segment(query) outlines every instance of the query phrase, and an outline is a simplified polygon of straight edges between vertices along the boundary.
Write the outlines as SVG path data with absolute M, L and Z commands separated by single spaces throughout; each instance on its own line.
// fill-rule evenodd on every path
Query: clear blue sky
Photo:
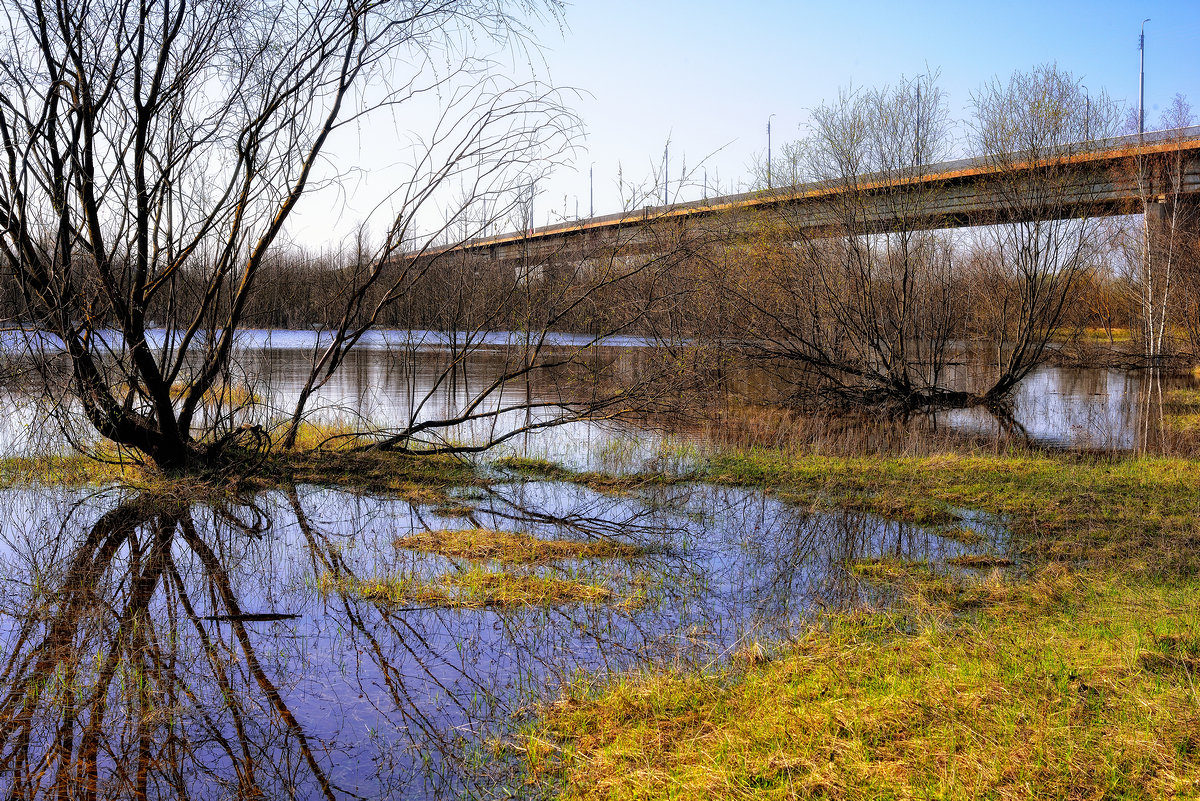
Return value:
M 709 183 L 727 191 L 748 178 L 750 163 L 766 149 L 766 121 L 771 114 L 774 143 L 800 137 L 809 110 L 849 86 L 877 86 L 938 68 L 955 117 L 968 116 L 971 92 L 986 81 L 1050 61 L 1078 76 L 1094 96 L 1105 90 L 1116 100 L 1137 105 L 1139 24 L 1147 16 L 1146 84 L 1148 128 L 1177 91 L 1188 96 L 1200 117 L 1200 0 L 1161 0 L 1157 2 L 1071 2 L 1015 0 L 1004 2 L 822 2 L 671 0 L 580 0 L 566 9 L 564 29 L 544 24 L 536 32 L 544 48 L 540 73 L 558 85 L 573 87 L 584 93 L 572 104 L 587 128 L 586 150 L 576 156 L 576 169 L 564 169 L 543 186 L 534 215 L 538 226 L 558 219 L 566 203 L 567 217 L 588 213 L 588 165 L 595 163 L 595 213 L 618 211 L 617 171 L 622 164 L 626 181 L 647 182 L 661 165 L 664 143 L 670 137 L 672 182 L 686 159 L 689 169 L 705 160 Z M 375 129 L 337 153 L 340 163 L 360 165 L 360 177 L 342 187 L 335 201 L 320 201 L 302 214 L 297 239 L 310 244 L 342 234 L 379 202 L 387 177 L 388 141 Z M 701 196 L 698 170 L 696 186 L 683 192 L 682 200 Z
M 568 214 L 573 215 L 576 194 L 586 215 L 589 164 L 595 161 L 596 213 L 617 210 L 616 173 L 619 161 L 627 178 L 645 179 L 661 160 L 665 139 L 671 138 L 671 175 L 677 178 L 685 153 L 689 167 L 717 150 L 707 161 L 710 184 L 718 172 L 724 185 L 746 177 L 755 152 L 766 151 L 766 120 L 771 113 L 773 142 L 797 138 L 811 108 L 836 97 L 840 87 L 881 85 L 939 67 L 955 116 L 967 117 L 971 92 L 989 79 L 1051 60 L 1079 77 L 1093 95 L 1105 89 L 1114 99 L 1137 105 L 1139 24 L 1147 16 L 1146 85 L 1147 126 L 1178 91 L 1187 95 L 1200 113 L 1200 2 L 1179 0 L 1156 2 L 893 2 L 744 0 L 740 2 L 661 0 L 581 0 L 566 10 L 566 31 L 548 30 L 541 35 L 552 80 L 589 92 L 576 107 L 588 130 L 588 153 L 579 155 L 580 176 L 563 175 L 546 188 L 544 204 L 562 210 L 562 194 L 568 194 Z

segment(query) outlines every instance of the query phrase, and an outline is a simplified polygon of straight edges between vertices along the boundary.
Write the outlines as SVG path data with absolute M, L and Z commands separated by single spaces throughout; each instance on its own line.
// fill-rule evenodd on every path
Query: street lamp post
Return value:
M 921 86 L 918 78 L 916 86 L 915 132 L 914 156 L 915 166 L 921 166 Z
M 1087 86 L 1080 84 L 1085 93 L 1085 140 L 1090 142 L 1090 94 Z
M 589 218 L 594 217 L 594 161 L 589 167 Z
M 1148 18 L 1141 23 L 1141 33 L 1139 39 L 1140 69 L 1139 70 L 1139 92 L 1138 115 L 1138 132 L 1140 137 L 1144 132 L 1144 31 L 1145 23 L 1152 20 Z
M 663 174 L 664 186 L 664 195 L 663 206 L 669 205 L 669 139 L 664 148 L 664 170 Z
M 768 149 L 767 168 L 767 179 L 768 189 L 772 188 L 771 162 L 772 158 L 771 131 L 771 119 L 776 115 L 773 113 L 768 117 L 767 128 Z

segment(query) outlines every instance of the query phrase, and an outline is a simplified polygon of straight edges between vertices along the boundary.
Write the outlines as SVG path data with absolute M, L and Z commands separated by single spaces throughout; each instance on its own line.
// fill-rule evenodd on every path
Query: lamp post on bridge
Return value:
M 664 170 L 663 174 L 664 186 L 664 199 L 663 204 L 664 206 L 669 205 L 669 139 L 664 147 Z
M 1141 23 L 1141 33 L 1139 39 L 1140 69 L 1139 70 L 1139 92 L 1138 115 L 1138 133 L 1140 137 L 1144 132 L 1144 31 L 1145 23 L 1152 20 L 1148 18 Z
M 920 80 L 918 76 L 916 87 L 915 139 L 914 146 L 914 156 L 915 166 L 921 166 L 921 89 Z
M 767 155 L 767 179 L 768 189 L 772 189 L 772 173 L 771 175 L 772 165 L 771 120 L 776 114 L 773 113 L 768 117 L 767 128 L 768 150 Z
M 1085 141 L 1090 141 L 1090 95 L 1087 85 L 1080 84 L 1085 93 Z
M 589 167 L 589 219 L 594 217 L 594 163 L 593 161 Z

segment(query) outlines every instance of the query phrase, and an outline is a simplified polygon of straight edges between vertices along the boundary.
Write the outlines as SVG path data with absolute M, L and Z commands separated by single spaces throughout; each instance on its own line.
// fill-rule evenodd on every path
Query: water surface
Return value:
M 632 669 L 720 665 L 750 643 L 783 644 L 822 610 L 890 604 L 888 593 L 857 578 L 847 567 L 853 558 L 888 556 L 937 562 L 966 548 L 940 532 L 855 513 L 806 511 L 755 491 L 696 486 L 661 487 L 619 497 L 559 483 L 516 483 L 460 492 L 470 512 L 450 517 L 408 501 L 309 487 L 263 493 L 238 502 L 174 504 L 113 490 L 5 490 L 0 499 L 0 648 L 0 766 L 14 796 L 47 798 L 63 785 L 96 787 L 101 797 L 165 797 L 436 798 L 525 792 L 513 760 L 494 744 L 513 740 L 536 701 L 553 697 L 563 683 Z M 613 603 L 475 610 L 364 601 L 322 578 L 427 577 L 469 569 L 468 563 L 397 548 L 396 536 L 448 527 L 484 526 L 577 540 L 610 539 L 647 547 L 647 556 L 624 560 L 584 560 L 511 568 L 602 584 L 616 593 Z M 966 523 L 982 533 L 986 547 L 1004 549 L 1003 529 L 978 516 Z

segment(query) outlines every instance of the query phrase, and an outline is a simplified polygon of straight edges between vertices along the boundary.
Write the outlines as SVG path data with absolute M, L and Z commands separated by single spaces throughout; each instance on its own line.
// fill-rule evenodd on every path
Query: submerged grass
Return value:
M 646 474 L 615 474 L 600 472 L 575 472 L 548 460 L 523 457 L 507 457 L 492 462 L 494 466 L 528 479 L 548 481 L 560 481 L 576 483 L 598 492 L 604 493 L 625 492 L 646 484 L 669 482 L 677 478 L 654 473 Z
M 431 580 L 386 577 L 363 579 L 325 575 L 320 578 L 317 588 L 324 593 L 338 593 L 388 605 L 474 609 L 494 607 L 560 606 L 584 603 L 603 604 L 615 600 L 612 591 L 605 587 L 584 582 L 536 575 L 472 569 Z
M 779 451 L 756 450 L 714 456 L 700 476 L 716 483 L 766 487 L 797 503 L 856 508 L 895 519 L 926 523 L 957 517 L 954 509 L 969 508 L 991 513 L 1006 521 L 1020 547 L 1044 559 L 1085 559 L 1100 563 L 1121 562 L 1123 569 L 1160 573 L 1196 573 L 1200 566 L 1200 461 L 1165 457 L 1111 458 L 1031 453 L 962 455 L 952 454 L 918 457 L 863 457 L 795 456 Z
M 393 540 L 396 547 L 461 559 L 496 561 L 507 563 L 533 563 L 566 559 L 599 559 L 632 558 L 645 554 L 647 550 L 633 545 L 605 540 L 586 542 L 540 539 L 526 533 L 483 528 L 469 528 L 420 532 Z

